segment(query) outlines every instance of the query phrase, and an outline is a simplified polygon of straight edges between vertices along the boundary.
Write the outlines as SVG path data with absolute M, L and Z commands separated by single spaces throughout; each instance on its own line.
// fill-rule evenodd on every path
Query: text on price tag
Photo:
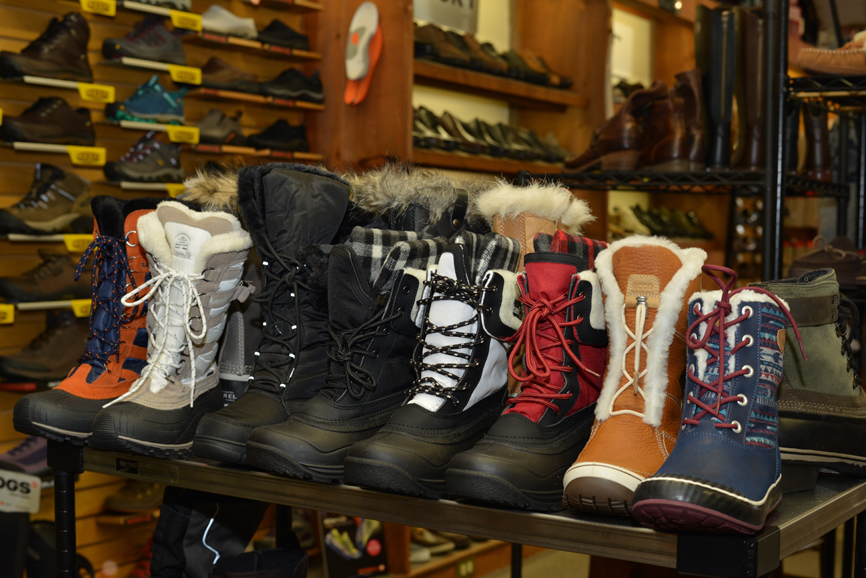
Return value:
M 90 315 L 91 303 L 91 299 L 78 299 L 70 301 L 72 311 L 74 316 L 80 318 L 88 317 Z
M 68 154 L 72 163 L 77 165 L 102 166 L 106 164 L 106 149 L 101 147 L 90 147 L 76 146 L 68 145 L 67 150 Z
M 80 0 L 82 11 L 112 17 L 116 16 L 117 6 L 116 0 Z
M 81 99 L 86 101 L 102 103 L 111 103 L 115 102 L 115 89 L 113 86 L 84 83 L 78 83 L 78 89 Z
M 88 234 L 63 234 L 63 240 L 67 250 L 72 253 L 81 253 L 85 251 L 93 239 L 93 236 Z
M 39 477 L 6 470 L 0 470 L 0 511 L 9 512 L 27 512 L 33 514 L 39 512 L 41 493 L 41 481 Z
M 0 304 L 0 324 L 9 324 L 14 323 L 15 315 L 15 309 L 14 304 L 2 303 L 4 304 Z
M 166 125 L 167 133 L 170 141 L 174 142 L 192 144 L 198 144 L 200 137 L 200 132 L 198 127 L 194 127 L 173 125 Z
M 189 84 L 200 85 L 202 77 L 201 69 L 192 67 L 169 64 L 168 68 L 171 79 L 175 82 L 183 84 Z
M 201 15 L 177 10 L 170 10 L 170 18 L 174 27 L 197 31 L 202 31 L 202 19 Z

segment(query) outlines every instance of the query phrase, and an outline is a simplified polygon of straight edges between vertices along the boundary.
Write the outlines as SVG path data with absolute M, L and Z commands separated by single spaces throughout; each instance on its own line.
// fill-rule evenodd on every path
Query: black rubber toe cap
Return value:
M 13 414 L 14 427 L 19 431 L 33 435 L 39 435 L 61 441 L 67 441 L 69 437 L 80 437 L 89 435 L 93 418 L 109 400 L 94 400 L 77 397 L 62 390 L 53 390 L 30 394 L 20 399 L 16 404 Z

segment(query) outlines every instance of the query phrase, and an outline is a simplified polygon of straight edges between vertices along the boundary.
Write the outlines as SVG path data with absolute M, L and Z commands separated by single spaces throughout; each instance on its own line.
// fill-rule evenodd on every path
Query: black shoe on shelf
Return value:
M 176 30 L 172 31 L 165 27 L 164 20 L 161 16 L 150 16 L 136 23 L 134 30 L 122 38 L 108 38 L 104 40 L 102 47 L 103 56 L 110 60 L 116 60 L 122 57 L 129 57 L 152 61 L 163 62 L 180 65 L 186 65 L 186 61 L 180 32 Z
M 324 94 L 319 72 L 315 71 L 310 77 L 306 76 L 296 68 L 289 68 L 273 79 L 259 84 L 259 92 L 263 95 L 292 100 L 300 100 L 318 103 L 324 102 Z
M 80 13 L 72 12 L 65 15 L 62 19 L 53 18 L 44 32 L 37 38 L 31 42 L 19 53 L 4 51 L 0 54 L 0 75 L 4 78 L 20 78 L 26 75 L 92 83 L 93 77 L 87 56 L 87 45 L 90 35 L 88 23 Z
M 311 50 L 308 36 L 296 31 L 281 21 L 274 19 L 267 27 L 258 32 L 258 40 L 263 43 L 307 51 Z
M 66 145 L 91 146 L 95 145 L 95 132 L 91 119 L 90 110 L 85 108 L 72 109 L 64 99 L 57 97 L 42 97 L 17 117 L 4 116 L 2 125 L 0 125 L 0 140 L 12 142 L 29 142 Z
M 310 152 L 310 146 L 307 138 L 305 125 L 299 125 L 295 126 L 291 125 L 284 119 L 279 119 L 263 131 L 257 134 L 248 136 L 246 140 L 248 146 L 258 149 L 271 149 L 281 151 Z
M 180 147 L 172 144 L 160 142 L 152 131 L 143 136 L 119 161 L 107 163 L 104 168 L 104 172 L 109 181 L 120 182 L 124 181 L 143 182 L 163 182 L 178 183 L 183 181 L 184 175 L 180 163 Z

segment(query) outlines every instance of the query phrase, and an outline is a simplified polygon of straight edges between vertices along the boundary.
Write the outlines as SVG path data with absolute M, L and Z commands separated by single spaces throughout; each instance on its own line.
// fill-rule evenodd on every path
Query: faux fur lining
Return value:
M 641 381 L 645 399 L 644 423 L 656 427 L 660 426 L 668 382 L 667 370 L 669 350 L 674 338 L 676 322 L 683 307 L 689 283 L 699 275 L 707 256 L 706 252 L 698 248 L 683 249 L 667 239 L 659 237 L 633 236 L 613 243 L 596 257 L 596 269 L 605 298 L 605 316 L 610 346 L 608 368 L 596 409 L 596 416 L 600 421 L 610 417 L 610 407 L 621 380 L 623 360 L 628 338 L 621 320 L 624 297 L 619 288 L 612 266 L 613 255 L 622 247 L 659 246 L 667 248 L 679 258 L 682 264 L 663 290 L 653 324 L 653 332 L 644 340 L 649 351 L 645 368 L 647 373 Z
M 589 321 L 592 328 L 596 330 L 605 330 L 604 308 L 602 294 L 599 284 L 599 279 L 596 272 L 586 270 L 578 274 L 580 281 L 585 281 L 591 284 L 592 288 L 592 300 L 590 308 L 590 314 Z
M 490 224 L 494 216 L 506 219 L 513 219 L 523 213 L 529 213 L 548 220 L 560 222 L 569 234 L 580 234 L 582 226 L 594 220 L 589 207 L 585 201 L 575 198 L 571 192 L 557 183 L 534 183 L 525 187 L 517 187 L 499 179 L 496 186 L 478 196 L 474 210 Z
M 492 283 L 494 274 L 498 274 L 503 280 L 503 290 L 498 315 L 499 320 L 506 326 L 515 331 L 518 331 L 523 321 L 515 314 L 515 305 L 519 300 L 517 274 L 509 270 L 497 269 L 486 271 L 484 276 L 482 285 L 486 288 Z M 485 325 L 485 316 L 481 314 L 480 318 L 485 332 L 494 337 L 498 337 L 490 332 Z
M 218 170 L 207 168 L 197 169 L 195 176 L 188 178 L 184 181 L 185 191 L 183 199 L 199 203 L 205 211 L 227 211 L 239 217 L 238 200 L 238 172 L 232 169 Z

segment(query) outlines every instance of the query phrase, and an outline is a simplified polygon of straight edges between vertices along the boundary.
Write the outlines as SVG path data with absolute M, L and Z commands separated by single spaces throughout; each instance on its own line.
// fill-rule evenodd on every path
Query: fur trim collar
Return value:
M 604 309 L 602 294 L 599 285 L 599 280 L 596 272 L 587 270 L 579 273 L 578 276 L 580 280 L 590 283 L 592 290 L 592 297 L 589 322 L 591 327 L 596 330 L 605 330 Z
M 197 169 L 195 176 L 188 178 L 184 181 L 185 191 L 182 199 L 199 203 L 205 211 L 226 211 L 238 216 L 238 172 L 228 168 L 224 170 L 208 167 Z
M 596 269 L 605 298 L 604 308 L 610 346 L 608 367 L 596 410 L 596 416 L 600 421 L 610 417 L 611 407 L 622 376 L 622 366 L 628 338 L 625 330 L 622 326 L 622 311 L 625 301 L 612 268 L 613 255 L 622 247 L 659 246 L 667 248 L 679 258 L 682 264 L 662 292 L 653 324 L 653 331 L 645 341 L 649 351 L 645 368 L 647 373 L 642 380 L 645 401 L 644 422 L 657 428 L 661 423 L 666 390 L 668 385 L 668 355 L 674 336 L 676 323 L 684 304 L 689 283 L 699 275 L 707 256 L 703 250 L 695 248 L 683 249 L 667 239 L 659 237 L 633 236 L 613 243 L 604 251 L 600 252 L 595 261 Z
M 526 187 L 517 187 L 500 179 L 495 186 L 478 196 L 474 210 L 485 220 L 490 223 L 495 215 L 503 219 L 512 219 L 523 213 L 530 213 L 542 218 L 559 222 L 569 234 L 581 234 L 582 226 L 594 220 L 588 205 L 585 201 L 575 198 L 571 192 L 557 183 L 548 183 L 536 182 Z

